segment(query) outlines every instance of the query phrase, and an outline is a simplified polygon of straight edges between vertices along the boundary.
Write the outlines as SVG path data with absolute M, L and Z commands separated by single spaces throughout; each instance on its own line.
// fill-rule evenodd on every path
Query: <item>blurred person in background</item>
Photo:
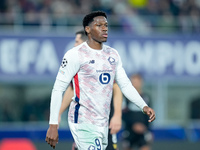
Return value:
M 190 102 L 189 108 L 190 112 L 190 119 L 197 119 L 195 120 L 200 119 L 200 95 L 197 96 L 193 97 Z
M 105 150 L 108 144 L 108 126 L 110 110 L 110 106 L 112 95 L 114 80 L 118 84 L 122 92 L 129 100 L 137 105 L 143 112 L 149 116 L 148 121 L 151 122 L 155 120 L 155 111 L 148 106 L 133 86 L 127 76 L 122 66 L 121 58 L 116 50 L 102 43 L 107 42 L 108 32 L 108 22 L 106 13 L 99 11 L 88 13 L 83 19 L 83 24 L 84 30 L 88 38 L 88 40 L 66 52 L 57 75 L 52 92 L 51 99 L 50 114 L 49 127 L 46 136 L 46 141 L 51 147 L 55 148 L 59 138 L 58 129 L 59 111 L 62 103 L 63 93 L 73 79 L 74 94 L 73 101 L 71 101 L 68 116 L 68 121 L 70 130 L 77 145 L 78 149 L 82 150 L 91 149 L 100 149 Z
M 110 125 L 109 128 L 110 128 L 108 134 L 108 145 L 106 149 L 107 150 L 117 150 L 117 135 L 116 137 L 117 132 L 121 129 L 122 121 L 121 119 L 122 115 L 122 103 L 123 97 L 119 87 L 116 82 L 115 84 L 114 82 L 113 89 L 113 95 L 111 103 L 111 110 L 109 118 Z M 69 106 L 71 102 L 74 95 L 74 93 L 73 88 L 72 83 L 67 89 L 64 95 L 60 110 L 59 115 L 59 124 L 61 120 L 61 116 L 63 113 Z M 78 46 L 79 45 L 87 40 L 87 37 L 84 31 L 82 30 L 77 32 L 76 33 L 75 42 L 74 46 Z M 78 150 L 76 145 L 77 144 L 73 143 L 72 148 L 72 150 Z
M 153 138 L 152 134 L 150 131 L 149 123 L 148 120 L 148 116 L 147 116 L 142 112 L 138 108 L 135 104 L 131 103 L 126 99 L 125 100 L 126 106 L 123 110 L 123 120 L 125 123 L 125 128 L 122 135 L 123 137 L 122 145 L 124 149 L 125 150 L 133 150 L 132 148 L 136 147 L 140 149 L 138 150 L 150 150 Z M 130 78 L 131 81 L 133 85 L 144 100 L 149 106 L 150 104 L 150 96 L 143 92 L 143 79 L 141 75 L 139 74 L 133 74 Z

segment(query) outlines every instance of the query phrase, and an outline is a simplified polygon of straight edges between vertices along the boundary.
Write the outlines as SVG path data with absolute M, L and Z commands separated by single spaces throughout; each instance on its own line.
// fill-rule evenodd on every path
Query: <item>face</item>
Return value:
M 105 42 L 107 41 L 108 33 L 108 23 L 106 18 L 102 16 L 97 16 L 99 17 L 96 17 L 92 20 L 94 20 L 90 25 L 86 27 L 86 32 L 88 33 L 88 37 L 94 40 L 95 41 L 100 43 Z
M 77 46 L 84 42 L 81 38 L 81 34 L 76 34 L 75 41 L 74 47 L 75 46 Z
M 131 81 L 133 85 L 137 91 L 141 89 L 142 87 L 142 85 L 143 83 L 141 78 L 137 76 L 135 76 L 131 78 Z

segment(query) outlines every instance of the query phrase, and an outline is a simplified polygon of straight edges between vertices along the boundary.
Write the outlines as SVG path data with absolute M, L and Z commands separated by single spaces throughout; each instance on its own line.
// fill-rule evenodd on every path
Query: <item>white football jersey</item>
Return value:
M 68 121 L 75 123 L 86 123 L 93 124 L 99 126 L 108 126 L 108 122 L 110 110 L 110 106 L 113 88 L 114 79 L 115 80 L 126 97 L 133 102 L 142 109 L 146 104 L 136 91 L 132 85 L 125 72 L 122 66 L 121 60 L 119 55 L 117 51 L 109 46 L 103 45 L 102 50 L 97 50 L 90 48 L 86 42 L 85 42 L 80 45 L 71 49 L 72 50 L 67 51 L 64 57 L 58 73 L 56 81 L 61 81 L 68 86 L 71 80 L 73 81 L 74 93 L 73 101 L 71 102 L 69 111 L 68 116 Z M 57 122 L 57 119 L 54 113 L 59 113 L 51 108 L 50 123 Z M 56 84 L 54 86 L 54 91 L 59 91 L 60 87 Z M 57 96 L 53 96 L 54 92 L 52 94 L 52 102 Z M 51 107 L 55 107 L 53 104 L 51 104 Z

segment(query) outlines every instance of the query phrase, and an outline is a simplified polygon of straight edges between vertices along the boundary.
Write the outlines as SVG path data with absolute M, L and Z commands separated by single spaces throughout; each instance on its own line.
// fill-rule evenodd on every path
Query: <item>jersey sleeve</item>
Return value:
M 131 82 L 127 76 L 123 67 L 122 68 L 122 64 L 120 56 L 118 55 L 119 56 L 119 60 L 117 64 L 117 68 L 116 73 L 115 80 L 119 86 L 122 92 L 126 98 L 135 104 L 143 111 L 143 107 L 148 105 L 145 102 L 134 87 Z
M 74 76 L 78 71 L 80 67 L 78 56 L 78 54 L 76 50 L 69 50 L 64 56 L 60 67 L 57 75 L 56 80 L 54 84 L 51 96 L 50 113 L 50 117 L 49 124 L 58 124 L 58 120 L 59 112 L 61 105 L 62 101 L 63 93 L 67 88 L 70 84 L 70 83 Z
M 77 73 L 80 67 L 80 64 L 78 55 L 78 51 L 74 49 L 72 49 L 68 51 L 64 56 L 60 67 L 57 75 L 57 79 L 58 79 L 65 82 L 71 82 L 71 81 L 76 73 Z

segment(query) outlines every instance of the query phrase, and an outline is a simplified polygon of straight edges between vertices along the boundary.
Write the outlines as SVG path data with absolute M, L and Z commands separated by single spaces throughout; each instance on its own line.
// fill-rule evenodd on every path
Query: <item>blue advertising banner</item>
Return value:
M 159 77 L 185 78 L 189 78 L 200 77 L 200 37 L 196 36 L 185 37 L 183 36 L 163 36 L 141 37 L 121 35 L 112 36 L 112 34 L 108 39 L 107 45 L 115 48 L 119 52 L 125 69 L 128 75 L 132 73 L 138 72 L 142 73 L 146 76 Z M 54 36 L 41 36 L 19 35 L 0 35 L 0 81 L 27 81 L 55 79 L 57 72 L 63 56 L 66 51 L 73 47 L 74 41 L 74 37 Z

